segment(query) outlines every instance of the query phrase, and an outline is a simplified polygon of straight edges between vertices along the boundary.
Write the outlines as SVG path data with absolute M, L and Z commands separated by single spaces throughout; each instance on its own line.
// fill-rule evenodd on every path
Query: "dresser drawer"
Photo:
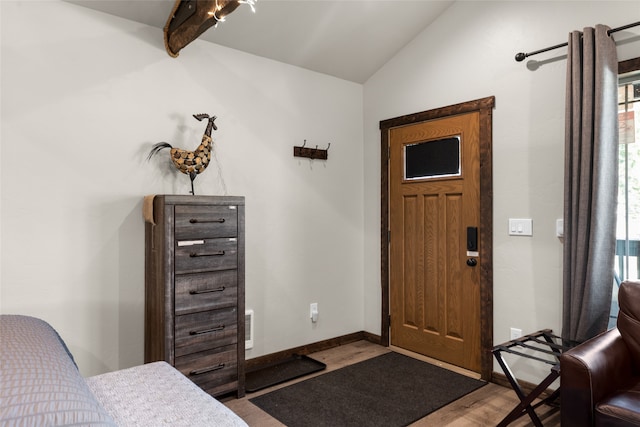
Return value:
M 176 241 L 175 258 L 175 274 L 189 273 L 233 269 L 237 268 L 237 238 L 221 238 L 219 239 L 206 239 L 195 241 L 189 241 L 187 245 L 180 241 Z
M 227 237 L 237 237 L 237 206 L 210 206 L 188 205 L 175 205 L 175 240 L 182 240 Z
M 229 346 L 176 358 L 175 361 L 175 367 L 191 380 L 211 395 L 216 395 L 237 388 L 238 382 L 237 347 L 236 345 Z
M 220 271 L 203 273 L 177 275 L 175 278 L 175 314 L 180 315 L 232 306 L 237 305 L 237 270 L 224 270 Z
M 175 317 L 175 343 L 174 345 L 176 357 L 237 343 L 238 339 L 237 320 L 237 309 L 234 307 L 223 309 L 196 313 Z

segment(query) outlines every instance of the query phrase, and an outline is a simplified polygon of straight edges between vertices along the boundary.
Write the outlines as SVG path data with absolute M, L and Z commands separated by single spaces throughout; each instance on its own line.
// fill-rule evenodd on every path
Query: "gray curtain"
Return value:
M 615 250 L 615 238 L 618 168 L 617 74 L 617 58 L 615 42 L 608 34 L 609 27 L 599 25 L 595 28 L 585 28 L 582 33 L 577 31 L 570 34 L 567 73 L 565 145 L 564 218 L 563 285 L 563 340 L 572 345 L 584 341 L 607 329 L 610 310 Z

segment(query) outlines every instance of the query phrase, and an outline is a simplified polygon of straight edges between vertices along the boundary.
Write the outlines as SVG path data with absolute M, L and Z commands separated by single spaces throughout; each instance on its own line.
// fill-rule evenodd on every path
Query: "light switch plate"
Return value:
M 509 218 L 509 235 L 526 236 L 532 236 L 532 219 L 519 219 Z

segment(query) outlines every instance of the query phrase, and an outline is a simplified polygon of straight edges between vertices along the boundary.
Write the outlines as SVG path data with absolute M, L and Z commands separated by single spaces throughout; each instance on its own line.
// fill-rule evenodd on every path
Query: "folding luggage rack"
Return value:
M 519 404 L 499 423 L 498 427 L 506 426 L 523 415 L 527 413 L 535 426 L 542 427 L 542 423 L 535 412 L 536 408 L 544 404 L 553 404 L 559 395 L 561 388 L 555 389 L 551 394 L 534 405 L 531 403 L 543 393 L 560 375 L 559 355 L 568 348 L 557 343 L 561 338 L 552 333 L 551 329 L 545 329 L 534 333 L 525 335 L 519 338 L 494 346 L 492 352 L 503 370 L 509 382 L 520 400 Z M 503 357 L 503 353 L 508 353 L 545 363 L 551 365 L 550 372 L 527 396 L 518 382 Z M 545 354 L 554 358 L 543 358 Z

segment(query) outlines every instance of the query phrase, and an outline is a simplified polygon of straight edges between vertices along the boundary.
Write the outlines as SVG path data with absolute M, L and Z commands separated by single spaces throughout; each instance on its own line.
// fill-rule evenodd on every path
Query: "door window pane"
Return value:
M 405 180 L 436 178 L 448 176 L 461 176 L 460 143 L 460 136 L 456 136 L 447 138 L 410 144 L 404 146 L 404 176 Z

